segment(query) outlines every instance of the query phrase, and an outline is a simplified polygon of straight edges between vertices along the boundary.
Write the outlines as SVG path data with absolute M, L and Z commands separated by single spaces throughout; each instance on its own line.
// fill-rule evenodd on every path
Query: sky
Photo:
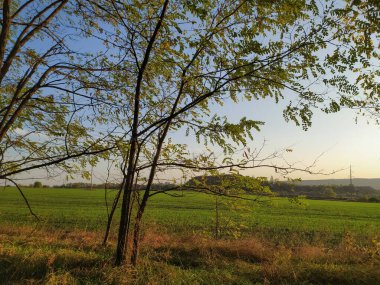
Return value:
M 221 106 L 212 106 L 211 111 L 221 116 L 226 115 L 231 121 L 236 122 L 242 117 L 265 122 L 265 125 L 261 127 L 261 132 L 253 132 L 254 140 L 247 145 L 252 149 L 259 146 L 266 140 L 264 152 L 269 153 L 286 148 L 292 148 L 292 153 L 286 153 L 288 162 L 297 162 L 296 166 L 304 167 L 310 164 L 319 156 L 315 171 L 321 170 L 326 173 L 337 172 L 331 175 L 311 175 L 300 172 L 292 174 L 293 178 L 311 179 L 338 178 L 349 178 L 349 166 L 352 165 L 353 178 L 371 178 L 380 177 L 380 127 L 373 121 L 367 124 L 368 118 L 361 118 L 355 123 L 356 112 L 352 110 L 342 110 L 338 113 L 326 114 L 316 110 L 313 119 L 313 124 L 307 132 L 292 122 L 285 122 L 282 113 L 286 104 L 286 100 L 277 104 L 270 98 L 249 102 L 245 101 L 235 104 L 230 101 Z M 174 136 L 175 141 L 189 144 L 190 151 L 197 151 L 203 148 L 192 138 L 184 137 L 182 132 Z M 269 169 L 255 169 L 243 173 L 249 175 L 283 178 Z M 106 163 L 101 163 L 94 171 L 94 183 L 104 182 Z M 66 182 L 63 175 L 48 182 L 48 184 L 61 184 Z M 44 177 L 38 173 L 32 177 Z
M 311 175 L 304 173 L 295 173 L 292 178 L 313 179 L 336 178 L 348 178 L 351 163 L 354 178 L 371 178 L 380 177 L 380 126 L 368 117 L 359 117 L 356 122 L 357 113 L 353 110 L 344 109 L 337 113 L 328 114 L 315 110 L 311 127 L 306 131 L 292 122 L 286 122 L 281 114 L 285 104 L 281 102 L 277 104 L 270 99 L 248 102 L 243 102 L 237 105 L 229 103 L 222 107 L 217 107 L 214 111 L 221 115 L 226 115 L 232 120 L 238 120 L 245 115 L 247 118 L 266 122 L 259 132 L 254 132 L 254 140 L 251 148 L 258 146 L 265 140 L 266 144 L 265 149 L 267 153 L 286 148 L 292 148 L 292 152 L 287 154 L 287 161 L 298 162 L 299 166 L 310 164 L 321 155 L 317 162 L 315 170 L 321 170 L 325 173 L 337 172 L 331 175 Z M 272 170 L 254 170 L 247 172 L 252 175 L 276 176 Z
M 266 143 L 263 152 L 268 154 L 281 149 L 292 148 L 292 152 L 286 153 L 286 159 L 290 162 L 294 162 L 301 168 L 312 164 L 318 157 L 314 170 L 328 174 L 335 171 L 335 173 L 328 175 L 312 175 L 302 172 L 293 173 L 290 177 L 306 180 L 311 179 L 349 179 L 349 168 L 351 164 L 353 178 L 380 178 L 380 126 L 368 117 L 360 117 L 356 120 L 357 115 L 354 110 L 346 109 L 342 110 L 337 113 L 327 114 L 316 110 L 312 122 L 312 126 L 306 131 L 292 122 L 286 122 L 281 114 L 286 102 L 275 103 L 271 98 L 263 100 L 237 103 L 228 102 L 223 106 L 215 106 L 211 108 L 212 112 L 221 116 L 225 115 L 232 121 L 238 121 L 242 117 L 265 122 L 260 131 L 253 131 L 254 140 L 246 145 L 252 149 L 261 146 L 265 139 Z M 203 149 L 203 145 L 199 145 L 190 137 L 185 137 L 180 133 L 173 136 L 176 142 L 188 144 L 190 151 L 198 152 Z M 255 169 L 243 172 L 244 175 L 273 177 L 281 180 L 285 178 L 270 169 Z M 106 163 L 101 163 L 94 169 L 93 183 L 104 183 L 105 177 Z M 42 179 L 46 184 L 53 185 L 68 183 L 63 174 L 48 181 Z M 114 168 L 111 180 L 116 181 L 119 176 Z M 35 174 L 33 180 L 23 182 L 27 184 L 45 175 Z M 83 181 L 79 177 L 73 181 Z
M 320 175 L 301 172 L 292 173 L 289 177 L 305 179 L 349 179 L 349 169 L 351 164 L 353 178 L 380 178 L 380 126 L 368 117 L 358 117 L 356 111 L 349 109 L 344 109 L 336 113 L 327 114 L 315 109 L 311 127 L 306 131 L 292 122 L 286 122 L 281 114 L 286 104 L 286 100 L 276 104 L 272 98 L 262 99 L 263 100 L 249 102 L 245 101 L 236 104 L 228 100 L 224 106 L 211 106 L 211 111 L 221 116 L 226 115 L 232 123 L 239 121 L 241 117 L 265 122 L 260 131 L 253 131 L 254 140 L 248 143 L 247 147 L 253 148 L 260 147 L 265 140 L 265 146 L 262 154 L 267 154 L 284 149 L 290 148 L 293 152 L 285 152 L 286 160 L 301 168 L 309 166 L 318 158 L 313 171 L 325 173 Z M 198 144 L 193 137 L 185 137 L 181 132 L 172 136 L 174 142 L 188 144 L 190 152 L 200 153 L 205 147 Z M 282 175 L 278 174 L 272 169 L 265 168 L 245 171 L 241 173 L 246 175 L 272 177 L 282 180 L 286 179 Z M 94 171 L 94 183 L 104 182 L 104 174 L 105 164 L 100 164 Z M 174 177 L 176 173 L 169 173 L 166 178 Z

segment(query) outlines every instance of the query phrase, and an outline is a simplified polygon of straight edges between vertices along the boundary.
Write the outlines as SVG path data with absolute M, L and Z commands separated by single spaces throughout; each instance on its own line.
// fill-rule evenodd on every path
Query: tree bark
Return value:
M 132 138 L 131 143 L 131 150 L 130 148 L 128 167 L 126 178 L 126 182 L 123 188 L 123 197 L 120 220 L 118 236 L 118 242 L 116 250 L 116 255 L 115 264 L 118 266 L 124 262 L 125 258 L 127 241 L 127 237 L 129 232 L 130 210 L 132 187 L 135 168 L 134 170 L 134 160 L 136 149 L 137 142 L 136 138 Z
M 131 200 L 133 188 L 134 175 L 136 170 L 136 165 L 135 159 L 138 154 L 136 155 L 138 144 L 138 128 L 140 104 L 140 99 L 143 76 L 149 60 L 150 54 L 152 51 L 155 40 L 161 27 L 169 2 L 169 0 L 165 0 L 160 16 L 160 17 L 151 36 L 145 52 L 144 58 L 140 67 L 137 79 L 134 100 L 133 122 L 128 161 L 128 167 L 125 186 L 123 190 L 123 199 L 119 229 L 117 249 L 116 250 L 116 259 L 115 261 L 116 265 L 120 265 L 124 262 L 125 258 L 130 223 L 131 205 Z

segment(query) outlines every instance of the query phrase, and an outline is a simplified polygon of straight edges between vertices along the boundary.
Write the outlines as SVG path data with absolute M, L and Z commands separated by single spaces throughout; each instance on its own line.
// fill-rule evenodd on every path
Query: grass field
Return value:
M 11 283 L 90 284 L 247 284 L 380 284 L 380 243 L 380 204 L 336 201 L 305 200 L 300 206 L 284 198 L 263 198 L 260 203 L 247 202 L 240 212 L 225 208 L 220 214 L 242 226 L 240 239 L 234 239 L 227 234 L 223 240 L 213 241 L 215 197 L 195 192 L 184 193 L 183 197 L 174 197 L 159 195 L 152 197 L 145 216 L 144 237 L 140 264 L 137 268 L 112 268 L 114 237 L 107 249 L 100 246 L 107 214 L 102 190 L 56 189 L 38 189 L 28 188 L 24 191 L 34 211 L 42 219 L 39 223 L 30 214 L 17 190 L 9 187 L 0 189 L 0 281 Z M 115 192 L 109 194 L 110 201 Z

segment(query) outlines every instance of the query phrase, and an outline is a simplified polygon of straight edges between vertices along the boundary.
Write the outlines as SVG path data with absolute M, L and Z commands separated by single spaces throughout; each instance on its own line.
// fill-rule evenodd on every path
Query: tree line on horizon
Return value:
M 289 197 L 297 197 L 301 196 L 310 199 L 330 199 L 369 202 L 377 202 L 380 198 L 380 190 L 377 190 L 370 186 L 338 185 L 325 184 L 315 185 L 304 185 L 297 183 L 300 181 L 282 181 L 260 177 L 258 178 L 246 176 L 255 181 L 260 181 L 260 187 L 254 183 L 252 184 L 258 188 L 268 186 L 271 192 L 265 193 L 260 193 L 264 196 Z M 231 180 L 230 188 L 239 187 L 239 180 L 235 179 L 236 174 L 232 175 L 226 175 L 204 176 L 197 176 L 192 178 L 182 185 L 168 182 L 162 183 L 154 183 L 151 188 L 155 191 L 187 191 L 197 191 L 193 187 L 198 185 L 200 187 L 205 185 L 210 186 L 218 186 L 223 184 L 225 180 Z M 76 189 L 99 190 L 117 190 L 121 188 L 121 183 L 98 183 L 94 184 L 83 182 L 76 182 L 50 186 L 44 185 L 39 181 L 36 181 L 32 184 L 23 186 L 23 187 L 42 188 Z M 146 188 L 141 184 L 135 186 L 135 190 L 142 191 Z M 250 190 L 251 184 L 245 189 L 243 185 L 242 189 L 245 193 L 250 194 Z M 223 195 L 225 193 L 221 192 L 217 194 Z M 199 180 L 204 183 L 199 184 Z

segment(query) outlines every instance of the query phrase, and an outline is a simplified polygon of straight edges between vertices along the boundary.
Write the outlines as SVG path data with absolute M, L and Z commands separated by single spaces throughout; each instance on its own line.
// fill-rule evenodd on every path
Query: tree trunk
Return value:
M 121 213 L 119 229 L 118 238 L 118 242 L 116 250 L 116 258 L 115 263 L 117 266 L 122 265 L 125 259 L 127 240 L 127 238 L 129 230 L 129 216 L 130 212 L 129 209 L 131 194 L 131 188 L 126 185 L 124 188 L 122 210 L 121 208 Z
M 131 143 L 128 160 L 128 168 L 126 178 L 126 184 L 124 188 L 123 199 L 119 229 L 117 249 L 116 250 L 116 259 L 115 261 L 116 265 L 120 265 L 125 261 L 126 247 L 130 223 L 131 205 L 131 196 L 132 196 L 134 176 L 137 164 L 138 154 L 136 155 L 139 134 L 137 130 L 138 129 L 140 102 L 141 85 L 144 73 L 149 60 L 150 54 L 153 48 L 154 43 L 161 27 L 169 2 L 169 0 L 165 0 L 159 19 L 148 43 L 143 60 L 141 64 L 137 78 L 134 100 L 133 122 L 132 127 Z M 139 209 L 143 208 L 144 210 L 149 191 L 144 194 L 143 202 Z M 154 170 L 151 173 L 150 185 L 153 179 Z
M 123 187 L 123 185 L 122 185 L 117 194 L 114 200 L 110 213 L 108 217 L 106 229 L 102 245 L 105 246 L 107 242 L 110 230 L 110 229 L 112 222 L 114 214 L 116 210 Z
M 115 264 L 118 266 L 124 263 L 125 258 L 127 241 L 129 231 L 130 221 L 130 213 L 131 200 L 133 188 L 134 175 L 135 169 L 135 159 L 137 143 L 137 139 L 134 135 L 131 140 L 131 146 L 128 159 L 128 168 L 123 189 L 123 196 L 119 228 L 118 237 L 118 242 L 116 250 L 116 255 Z
M 131 259 L 131 264 L 134 266 L 138 265 L 137 264 L 139 250 L 140 234 L 140 228 L 143 214 L 145 207 L 146 206 L 142 207 L 144 208 L 140 207 L 135 219 L 134 229 L 133 238 L 133 243 Z

